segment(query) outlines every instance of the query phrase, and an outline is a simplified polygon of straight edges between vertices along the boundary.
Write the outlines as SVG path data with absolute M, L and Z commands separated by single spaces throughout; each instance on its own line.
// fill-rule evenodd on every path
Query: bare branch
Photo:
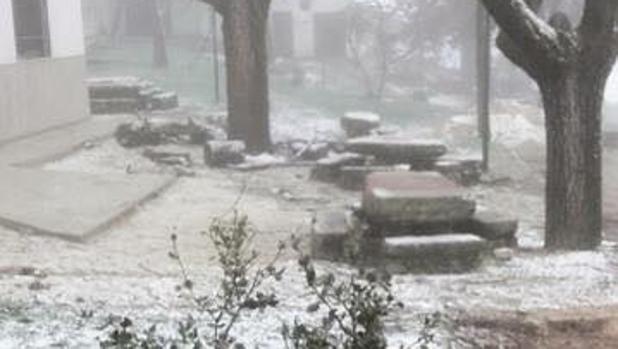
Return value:
M 527 66 L 545 66 L 549 64 L 557 64 L 564 63 L 565 57 L 565 48 L 556 30 L 534 13 L 541 1 L 507 0 L 481 0 L 485 6 L 497 23 L 503 32 L 514 45 L 522 51 L 527 53 L 532 61 L 528 62 Z
M 588 52 L 598 52 L 594 55 L 588 55 L 584 58 L 591 68 L 600 69 L 604 71 L 612 68 L 615 62 L 618 51 L 618 34 L 615 29 L 618 19 L 618 1 L 612 0 L 587 0 L 585 4 L 583 16 L 578 31 L 580 38 L 581 46 L 581 50 L 584 55 Z
M 225 0 L 197 0 L 203 3 L 207 4 L 213 7 L 219 14 L 223 14 L 224 10 L 224 4 Z

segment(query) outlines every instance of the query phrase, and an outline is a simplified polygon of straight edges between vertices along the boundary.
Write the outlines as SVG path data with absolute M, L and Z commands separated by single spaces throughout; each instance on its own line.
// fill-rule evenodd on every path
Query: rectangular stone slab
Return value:
M 392 237 L 384 240 L 384 258 L 390 271 L 396 273 L 410 272 L 421 273 L 453 273 L 466 272 L 472 270 L 478 266 L 484 253 L 488 246 L 485 240 L 477 236 L 469 234 L 449 234 L 445 235 Z
M 327 182 L 332 182 L 337 180 L 341 173 L 341 168 L 345 166 L 360 166 L 366 162 L 366 157 L 359 154 L 349 153 L 345 153 L 337 154 L 331 153 L 328 157 L 318 160 L 316 164 L 312 169 L 311 174 L 311 179 Z
M 451 226 L 456 222 L 463 221 L 471 218 L 475 210 L 476 203 L 465 198 L 466 191 L 451 181 L 436 172 L 380 172 L 371 174 L 367 177 L 363 198 L 363 211 L 370 223 L 377 228 L 403 230 L 425 225 L 444 225 Z
M 375 156 L 377 160 L 390 164 L 407 163 L 413 163 L 417 161 L 423 161 L 434 160 L 446 154 L 447 148 L 442 142 L 433 140 L 417 140 L 391 136 L 378 136 L 374 137 L 365 137 L 348 140 L 345 145 L 346 150 L 364 155 Z
M 402 166 L 345 166 L 341 168 L 339 178 L 336 184 L 341 188 L 347 190 L 361 191 L 364 189 L 367 176 L 372 173 L 379 172 L 404 171 L 409 171 L 411 167 L 404 165 Z

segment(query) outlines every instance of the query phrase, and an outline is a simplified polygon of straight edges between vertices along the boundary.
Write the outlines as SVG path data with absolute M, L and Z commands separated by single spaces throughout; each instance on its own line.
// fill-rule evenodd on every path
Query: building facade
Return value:
M 0 143 L 62 125 L 86 119 L 89 114 L 87 88 L 85 83 L 86 71 L 80 0 L 0 0 Z
M 273 56 L 320 59 L 337 58 L 345 57 L 347 53 L 347 9 L 351 1 L 347 0 L 273 0 L 271 12 L 271 42 Z

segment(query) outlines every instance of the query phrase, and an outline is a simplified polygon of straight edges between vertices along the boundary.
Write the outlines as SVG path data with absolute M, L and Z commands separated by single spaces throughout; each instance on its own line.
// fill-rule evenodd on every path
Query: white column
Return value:
M 83 30 L 83 21 L 81 9 L 81 0 L 48 0 L 49 28 L 52 57 L 61 57 L 80 56 L 85 54 L 85 48 Z
M 15 63 L 17 59 L 16 50 L 12 4 L 12 0 L 0 0 L 0 64 L 6 64 Z

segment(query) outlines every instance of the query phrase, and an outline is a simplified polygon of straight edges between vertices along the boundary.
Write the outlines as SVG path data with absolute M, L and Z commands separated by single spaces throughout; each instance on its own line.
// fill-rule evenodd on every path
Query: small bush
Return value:
M 384 324 L 383 319 L 395 308 L 404 306 L 397 302 L 391 292 L 390 275 L 367 272 L 363 269 L 339 282 L 333 273 L 318 275 L 310 257 L 302 253 L 298 248 L 298 244 L 292 244 L 300 254 L 299 264 L 304 273 L 307 288 L 315 298 L 315 302 L 308 307 L 307 312 L 325 311 L 318 326 L 302 323 L 297 320 L 292 326 L 283 325 L 282 334 L 287 346 L 296 349 L 332 348 L 355 349 L 382 349 L 387 347 L 387 343 L 384 333 Z

